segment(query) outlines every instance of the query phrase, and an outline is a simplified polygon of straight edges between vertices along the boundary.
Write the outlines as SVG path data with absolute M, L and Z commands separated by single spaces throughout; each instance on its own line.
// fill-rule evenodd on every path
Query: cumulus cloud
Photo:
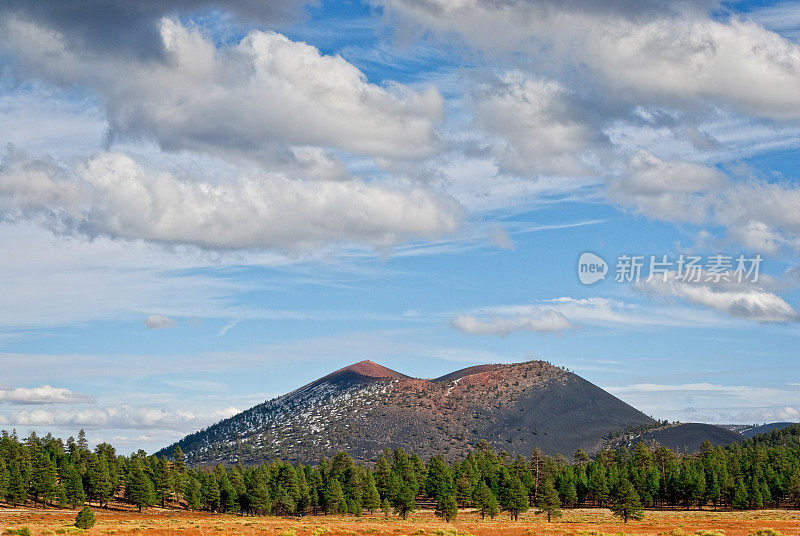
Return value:
M 733 106 L 752 114 L 779 119 L 800 116 L 800 49 L 797 45 L 753 22 L 736 19 L 725 21 L 713 20 L 699 4 L 693 10 L 685 3 L 666 3 L 660 8 L 616 1 L 605 6 L 595 3 L 585 7 L 571 3 L 468 0 L 462 2 L 395 0 L 382 0 L 388 13 L 443 34 L 455 34 L 474 46 L 485 49 L 536 53 L 588 67 L 598 83 L 611 90 L 628 94 L 617 94 L 618 99 L 656 99 L 665 103 L 688 103 L 707 100 Z
M 163 315 L 157 314 L 149 314 L 145 319 L 144 324 L 147 329 L 163 329 L 173 327 L 177 324 L 173 319 Z
M 608 182 L 608 198 L 652 218 L 670 221 L 682 221 L 700 225 L 709 224 L 722 226 L 727 229 L 730 238 L 754 251 L 775 254 L 783 247 L 800 248 L 800 215 L 796 209 L 800 201 L 800 189 L 789 183 L 769 182 L 758 180 L 732 180 L 715 168 L 683 160 L 664 160 L 643 149 L 631 158 L 624 173 Z
M 339 56 L 326 56 L 306 43 L 294 42 L 275 32 L 251 31 L 239 43 L 218 48 L 198 32 L 170 19 L 162 19 L 159 30 L 165 53 L 164 61 L 156 62 L 85 53 L 75 49 L 64 35 L 14 16 L 5 18 L 0 44 L 16 56 L 16 68 L 30 76 L 61 85 L 90 87 L 103 98 L 111 138 L 151 139 L 167 151 L 194 150 L 229 157 L 245 156 L 269 165 L 295 168 L 309 176 L 320 172 L 326 179 L 342 166 L 327 150 L 343 151 L 378 158 L 414 159 L 432 154 L 440 145 L 434 128 L 442 115 L 443 99 L 433 87 L 418 92 L 400 84 L 381 86 L 369 83 L 363 73 Z
M 519 315 L 511 317 L 490 316 L 482 319 L 472 315 L 460 315 L 453 318 L 451 322 L 453 327 L 465 333 L 473 335 L 495 335 L 504 336 L 517 331 L 540 332 L 546 333 L 563 331 L 574 327 L 559 311 L 546 310 L 537 315 Z
M 102 153 L 69 169 L 47 160 L 39 159 L 11 150 L 4 157 L 0 166 L 0 209 L 10 218 L 40 221 L 56 232 L 143 240 L 168 244 L 188 244 L 206 248 L 272 248 L 295 251 L 314 246 L 334 243 L 355 242 L 378 246 L 392 246 L 406 239 L 432 237 L 455 231 L 460 222 L 461 208 L 454 201 L 417 186 L 401 189 L 358 180 L 338 181 L 303 181 L 272 173 L 245 175 L 228 183 L 188 179 L 171 173 L 151 169 L 120 153 Z
M 538 316 L 544 311 L 553 311 L 561 315 L 574 325 L 589 325 L 602 327 L 625 328 L 638 328 L 652 326 L 684 326 L 711 325 L 716 322 L 708 315 L 693 312 L 687 308 L 664 307 L 656 305 L 646 307 L 636 303 L 629 303 L 621 300 L 601 297 L 575 298 L 565 296 L 532 304 L 495 306 L 478 309 L 472 314 L 482 316 L 517 317 L 515 316 Z
M 618 329 L 637 329 L 654 327 L 679 326 L 718 325 L 719 321 L 713 314 L 695 311 L 690 308 L 658 305 L 645 306 L 635 303 L 628 303 L 620 300 L 600 297 L 581 298 L 561 297 L 530 304 L 493 306 L 480 308 L 454 316 L 450 323 L 453 327 L 465 333 L 477 335 L 495 335 L 504 336 L 517 331 L 546 332 L 557 332 L 587 326 Z
M 234 415 L 241 411 L 237 408 L 229 407 L 202 413 L 179 409 L 167 408 L 147 408 L 125 404 L 117 406 L 70 409 L 17 411 L 5 415 L 6 424 L 18 426 L 56 426 L 70 428 L 94 428 L 133 429 L 162 428 L 195 429 Z
M 587 151 L 598 136 L 580 117 L 580 112 L 568 90 L 555 81 L 529 78 L 521 71 L 512 71 L 478 91 L 473 98 L 477 126 L 499 138 L 492 150 L 504 170 L 520 174 L 586 175 L 589 169 L 581 157 L 583 152 Z
M 74 404 L 89 403 L 93 402 L 93 398 L 87 395 L 69 390 L 65 388 L 55 387 L 48 385 L 43 385 L 39 387 L 29 388 L 0 389 L 0 402 L 5 402 L 11 404 L 37 405 L 42 404 Z
M 733 317 L 765 323 L 795 322 L 800 321 L 800 315 L 783 299 L 774 293 L 770 292 L 751 282 L 735 282 L 730 272 L 724 276 L 731 281 L 722 280 L 716 283 L 709 281 L 707 275 L 701 275 L 698 282 L 685 281 L 677 277 L 674 272 L 666 273 L 666 280 L 656 277 L 649 281 L 639 283 L 638 288 L 647 293 L 653 295 L 678 297 L 693 303 L 705 306 Z
M 163 53 L 159 30 L 160 19 L 167 16 L 189 15 L 218 7 L 214 0 L 141 0 L 133 3 L 122 0 L 84 0 L 80 2 L 64 2 L 57 0 L 45 0 L 37 2 L 29 2 L 25 0 L 6 0 L 0 4 L 0 17 L 14 16 L 37 22 L 51 30 L 68 36 L 74 47 L 97 53 L 136 56 L 153 59 L 160 57 Z M 301 15 L 305 2 L 301 0 L 273 0 L 266 2 L 255 0 L 240 0 L 225 6 L 227 12 L 247 23 L 259 22 L 271 25 L 292 20 Z

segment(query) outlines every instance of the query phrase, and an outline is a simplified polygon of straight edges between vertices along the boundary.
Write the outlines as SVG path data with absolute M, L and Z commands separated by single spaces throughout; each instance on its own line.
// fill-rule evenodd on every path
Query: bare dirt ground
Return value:
M 388 536 L 467 536 L 613 536 L 635 535 L 670 536 L 748 536 L 761 529 L 772 529 L 788 536 L 800 536 L 800 511 L 774 510 L 739 512 L 689 511 L 646 511 L 644 520 L 623 523 L 604 509 L 587 509 L 565 510 L 563 517 L 549 524 L 544 517 L 528 512 L 515 523 L 502 515 L 493 520 L 481 520 L 479 514 L 463 509 L 454 523 L 440 521 L 428 510 L 414 513 L 406 522 L 393 515 L 387 518 L 380 514 L 360 517 L 312 516 L 301 518 L 251 517 L 170 510 L 150 509 L 143 513 L 96 510 L 97 523 L 93 529 L 82 531 L 72 526 L 77 511 L 69 510 L 0 509 L 0 532 L 28 527 L 32 536 L 75 533 L 124 535 L 243 536 L 358 536 L 365 535 Z

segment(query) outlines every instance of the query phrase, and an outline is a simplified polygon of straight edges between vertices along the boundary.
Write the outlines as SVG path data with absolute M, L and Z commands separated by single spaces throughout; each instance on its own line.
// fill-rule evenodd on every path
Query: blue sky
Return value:
M 184 435 L 355 361 L 370 359 L 413 376 L 434 377 L 472 364 L 543 359 L 570 369 L 658 419 L 734 423 L 800 420 L 800 369 L 798 359 L 800 212 L 800 9 L 792 2 L 612 3 L 389 1 L 306 3 L 288 0 L 236 9 L 202 0 L 138 8 L 114 1 L 80 7 L 10 2 L 0 15 L 0 227 L 0 281 L 0 428 L 70 435 L 84 427 L 91 442 L 112 441 L 123 451 L 159 448 Z M 706 271 L 695 283 L 670 270 L 664 278 L 625 284 L 614 281 L 616 258 L 622 256 L 762 256 L 758 281 L 714 281 Z M 609 262 L 610 276 L 594 285 L 580 284 L 576 260 L 589 250 Z

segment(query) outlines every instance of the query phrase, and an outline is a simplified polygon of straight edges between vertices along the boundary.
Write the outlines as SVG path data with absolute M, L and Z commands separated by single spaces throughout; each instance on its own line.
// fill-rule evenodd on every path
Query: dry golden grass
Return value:
M 800 511 L 772 510 L 749 512 L 679 511 L 646 511 L 644 520 L 624 524 L 604 509 L 587 509 L 565 510 L 562 518 L 551 523 L 541 516 L 535 516 L 532 511 L 522 516 L 518 522 L 510 522 L 506 516 L 484 521 L 473 510 L 461 511 L 456 522 L 449 524 L 438 520 L 431 511 L 416 512 L 405 522 L 394 516 L 368 515 L 363 517 L 313 516 L 301 518 L 245 517 L 153 509 L 143 513 L 94 510 L 98 520 L 94 528 L 84 531 L 71 526 L 78 511 L 66 510 L 35 510 L 19 509 L 0 509 L 0 532 L 28 527 L 33 536 L 62 534 L 154 536 L 379 536 L 589 536 L 749 536 L 765 529 L 776 531 L 784 536 L 800 536 Z M 757 536 L 780 536 L 766 530 Z

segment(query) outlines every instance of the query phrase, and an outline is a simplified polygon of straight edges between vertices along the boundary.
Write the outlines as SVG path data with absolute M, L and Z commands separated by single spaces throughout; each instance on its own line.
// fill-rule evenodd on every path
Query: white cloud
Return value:
M 723 281 L 717 283 L 706 281 L 706 275 L 701 275 L 701 282 L 688 282 L 677 278 L 675 272 L 667 273 L 666 281 L 662 278 L 657 277 L 648 282 L 642 282 L 636 287 L 651 295 L 673 296 L 717 310 L 730 316 L 764 323 L 800 321 L 800 315 L 782 298 L 752 283 L 743 282 Z M 730 272 L 726 277 L 731 278 Z
M 800 402 L 796 391 L 753 385 L 729 385 L 706 382 L 677 384 L 664 384 L 644 383 L 605 387 L 609 391 L 647 413 L 656 415 L 660 418 L 716 423 L 743 423 L 789 421 L 800 421 Z
M 443 102 L 437 91 L 431 88 L 417 92 L 398 84 L 384 87 L 368 83 L 364 74 L 339 56 L 325 56 L 309 44 L 294 42 L 275 32 L 251 31 L 238 44 L 217 48 L 199 33 L 167 18 L 161 21 L 160 33 L 166 55 L 163 61 L 111 55 L 102 56 L 73 46 L 65 35 L 11 15 L 4 20 L 1 44 L 17 56 L 19 70 L 52 83 L 90 87 L 103 98 L 112 137 L 155 140 L 166 151 L 187 149 L 225 156 L 245 156 L 268 163 L 273 169 L 281 165 L 298 168 L 303 174 L 329 176 L 341 165 L 319 148 L 338 150 L 378 158 L 414 159 L 432 154 L 439 146 L 434 127 L 441 117 Z
M 100 429 L 135 429 L 162 428 L 188 430 L 199 428 L 239 413 L 239 409 L 232 407 L 223 408 L 201 413 L 175 408 L 148 408 L 124 404 L 116 406 L 68 409 L 17 411 L 4 415 L 7 425 L 28 426 L 51 426 Z
M 752 114 L 779 119 L 800 116 L 800 47 L 755 23 L 734 18 L 728 21 L 714 21 L 701 9 L 677 9 L 667 4 L 658 9 L 637 5 L 628 9 L 607 2 L 605 6 L 543 2 L 491 2 L 482 0 L 448 1 L 382 0 L 388 13 L 444 35 L 455 34 L 472 45 L 490 51 L 513 51 L 538 55 L 537 64 L 551 69 L 566 59 L 566 65 L 580 64 L 584 70 L 594 74 L 596 84 L 615 93 L 616 99 L 654 99 L 671 104 L 710 101 L 733 106 Z
M 376 246 L 391 246 L 411 238 L 428 238 L 454 232 L 460 223 L 461 210 L 455 201 L 417 186 L 402 189 L 361 181 L 299 181 L 278 174 L 264 173 L 242 176 L 229 183 L 185 179 L 174 174 L 150 169 L 121 153 L 102 153 L 69 170 L 49 161 L 35 159 L 15 151 L 8 151 L 0 167 L 0 208 L 16 219 L 42 221 L 55 232 L 128 239 L 138 239 L 167 244 L 188 244 L 210 249 L 273 248 L 294 251 L 331 243 L 358 242 Z
M 0 389 L 0 402 L 4 402 L 12 404 L 38 405 L 41 404 L 74 404 L 89 403 L 93 402 L 93 398 L 87 395 L 69 390 L 65 388 L 53 387 L 49 385 L 42 385 L 41 387 L 29 388 Z
M 546 333 L 563 331 L 573 328 L 572 324 L 560 313 L 552 310 L 545 310 L 535 316 L 526 316 L 520 315 L 508 318 L 493 316 L 485 318 L 479 318 L 472 315 L 459 315 L 452 319 L 451 323 L 453 327 L 465 333 L 473 335 L 494 335 L 505 336 L 513 332 L 522 331 Z
M 644 306 L 613 299 L 599 297 L 583 298 L 560 297 L 531 304 L 491 306 L 479 308 L 469 312 L 455 315 L 451 321 L 453 327 L 465 333 L 480 335 L 497 335 L 504 336 L 516 331 L 549 332 L 563 331 L 587 325 L 617 329 L 624 328 L 639 329 L 649 327 L 713 325 L 720 323 L 711 315 L 685 308 L 657 306 Z
M 597 136 L 588 125 L 581 121 L 580 113 L 570 101 L 569 91 L 555 81 L 528 78 L 521 71 L 513 71 L 506 74 L 492 84 L 488 84 L 473 97 L 477 126 L 500 138 L 493 144 L 493 152 L 504 170 L 523 175 L 538 174 L 550 174 L 572 176 L 582 176 L 588 174 L 588 168 L 580 156 L 589 149 Z
M 628 193 L 647 195 L 656 195 L 668 193 L 693 193 L 702 192 L 717 188 L 725 184 L 726 179 L 723 173 L 712 167 L 685 161 L 664 161 L 645 150 L 641 150 L 629 161 L 629 173 L 625 178 L 625 189 Z
M 633 384 L 622 387 L 617 387 L 609 388 L 610 391 L 626 393 L 633 392 L 696 392 L 701 393 L 714 392 L 732 394 L 745 394 L 755 396 L 773 396 L 781 392 L 771 388 L 765 388 L 741 385 L 729 385 L 713 384 L 705 382 L 698 383 L 676 384 L 659 384 L 649 383 Z
M 172 319 L 166 316 L 158 314 L 149 314 L 145 319 L 144 324 L 147 329 L 163 329 L 173 327 L 176 325 L 176 322 Z
M 621 176 L 609 181 L 608 190 L 609 198 L 625 207 L 629 207 L 651 218 L 692 223 L 699 225 L 718 225 L 728 230 L 728 237 L 754 251 L 774 254 L 784 247 L 800 249 L 800 213 L 795 209 L 800 203 L 800 189 L 789 183 L 773 183 L 757 180 L 730 180 L 716 168 L 682 160 L 665 161 L 642 149 L 630 159 L 627 169 Z
M 544 310 L 556 311 L 572 323 L 578 325 L 590 325 L 602 327 L 627 328 L 712 325 L 719 323 L 706 314 L 694 312 L 686 308 L 655 306 L 644 306 L 634 303 L 627 303 L 622 300 L 599 297 L 581 298 L 561 297 L 555 299 L 542 301 L 535 304 L 495 306 L 478 309 L 474 314 L 482 314 L 508 316 L 523 315 L 535 315 Z

